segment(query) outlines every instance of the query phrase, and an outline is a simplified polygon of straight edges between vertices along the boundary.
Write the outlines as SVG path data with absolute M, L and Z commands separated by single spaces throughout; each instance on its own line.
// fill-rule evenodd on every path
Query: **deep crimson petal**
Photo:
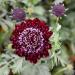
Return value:
M 52 33 L 52 31 L 49 31 L 49 28 L 44 21 L 42 21 L 36 18 L 37 19 L 30 20 L 32 19 L 28 19 L 17 25 L 16 26 L 12 33 L 11 38 L 12 39 L 10 39 L 13 45 L 12 44 L 12 48 L 16 49 L 15 52 L 16 54 L 22 57 L 25 57 L 25 59 L 30 61 L 32 63 L 37 63 L 37 62 L 40 58 L 49 56 L 49 54 L 48 50 L 52 48 L 50 43 L 49 42 L 49 37 L 51 37 Z
M 45 57 L 49 56 L 49 52 L 44 50 L 43 53 L 44 57 Z
M 46 37 L 48 38 L 54 33 L 52 31 L 48 31 L 47 33 L 46 31 Z

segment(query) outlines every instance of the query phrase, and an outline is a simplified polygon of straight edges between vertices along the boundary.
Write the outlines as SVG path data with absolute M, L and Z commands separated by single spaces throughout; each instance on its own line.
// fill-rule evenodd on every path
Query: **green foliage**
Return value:
M 8 67 L 7 66 L 3 66 L 5 67 L 0 68 L 0 74 L 3 75 L 8 75 L 10 71 Z

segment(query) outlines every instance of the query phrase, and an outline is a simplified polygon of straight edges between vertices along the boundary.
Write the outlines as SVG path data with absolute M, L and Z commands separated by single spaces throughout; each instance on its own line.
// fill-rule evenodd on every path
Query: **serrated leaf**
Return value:
M 10 67 L 12 70 L 14 74 L 19 73 L 21 73 L 22 69 L 23 59 L 22 58 L 18 58 L 20 59 L 16 60 L 16 62 Z

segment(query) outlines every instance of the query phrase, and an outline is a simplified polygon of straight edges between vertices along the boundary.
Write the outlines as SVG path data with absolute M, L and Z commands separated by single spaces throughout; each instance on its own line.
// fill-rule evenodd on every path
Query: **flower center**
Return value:
M 26 48 L 24 48 L 28 53 L 32 53 L 36 52 L 36 54 L 39 50 L 43 49 L 44 43 L 43 33 L 39 30 L 35 28 L 26 28 L 21 34 L 20 32 L 19 41 L 20 45 Z

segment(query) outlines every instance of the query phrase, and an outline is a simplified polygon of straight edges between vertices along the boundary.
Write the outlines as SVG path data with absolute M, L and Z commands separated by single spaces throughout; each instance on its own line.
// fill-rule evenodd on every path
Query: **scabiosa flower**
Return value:
M 59 3 L 61 4 L 55 4 L 52 8 L 52 12 L 55 16 L 59 17 L 63 16 L 65 12 L 65 8 L 63 4 Z
M 20 21 L 25 19 L 26 15 L 23 9 L 19 8 L 15 8 L 13 11 L 12 15 L 15 20 Z
M 22 57 L 25 57 L 25 59 L 30 61 L 32 63 L 37 63 L 37 62 L 40 58 L 49 56 L 49 54 L 48 50 L 51 49 L 51 44 L 49 43 L 49 39 L 52 34 L 52 31 L 49 31 L 49 27 L 45 24 L 45 22 L 40 20 L 36 18 L 37 19 L 30 20 L 32 19 L 28 19 L 21 23 L 20 25 L 16 25 L 16 26 L 11 36 L 11 41 L 13 45 L 12 47 L 16 49 L 15 52 L 16 54 Z

